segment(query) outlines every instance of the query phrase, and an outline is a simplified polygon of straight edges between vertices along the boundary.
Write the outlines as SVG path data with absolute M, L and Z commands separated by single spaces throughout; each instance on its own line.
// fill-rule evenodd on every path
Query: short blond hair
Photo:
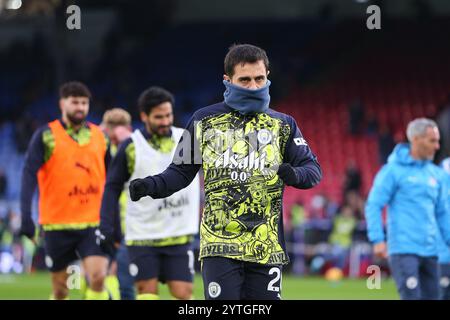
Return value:
M 102 126 L 113 128 L 119 126 L 130 126 L 131 124 L 131 115 L 125 110 L 121 108 L 115 108 L 108 110 L 104 113 L 102 121 Z

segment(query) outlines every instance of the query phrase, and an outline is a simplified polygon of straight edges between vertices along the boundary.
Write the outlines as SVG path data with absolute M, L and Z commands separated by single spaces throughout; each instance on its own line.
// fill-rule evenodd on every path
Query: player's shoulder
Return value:
M 271 117 L 274 118 L 282 120 L 290 123 L 295 121 L 294 117 L 288 114 L 283 112 L 277 111 L 271 108 L 269 108 L 266 113 Z
M 33 134 L 33 138 L 37 139 L 41 139 L 47 135 L 51 135 L 51 130 L 48 123 L 42 125 L 36 129 L 34 133 Z
M 403 169 L 403 166 L 400 164 L 392 161 L 388 161 L 388 162 L 383 164 L 379 170 L 379 173 L 387 175 L 395 174 L 396 173 Z
M 269 116 L 273 118 L 278 119 L 292 126 L 296 124 L 296 122 L 294 118 L 292 116 L 282 112 L 274 110 L 275 109 L 269 108 L 266 113 Z
M 399 163 L 394 161 L 389 161 L 385 163 L 384 163 L 379 170 L 376 175 L 376 179 L 383 183 L 387 179 L 391 179 L 394 181 L 403 181 L 405 180 L 400 177 L 404 177 L 407 172 L 402 164 Z
M 180 127 L 174 126 L 172 126 L 171 129 L 174 133 L 180 133 L 184 132 L 185 129 Z
M 134 151 L 134 143 L 132 137 L 130 136 L 119 144 L 117 154 L 122 153 L 128 154 L 131 150 L 132 148 Z
M 134 142 L 131 136 L 129 137 L 120 143 L 119 147 L 122 148 L 127 149 L 131 146 L 134 146 Z
M 28 150 L 36 150 L 36 148 L 40 149 L 43 146 L 50 144 L 54 139 L 53 135 L 48 124 L 46 124 L 37 128 L 34 132 L 31 138 L 28 148 Z
M 219 102 L 199 109 L 194 112 L 193 119 L 199 121 L 207 117 L 209 117 L 220 114 L 227 113 L 232 111 L 232 109 L 223 102 Z
M 181 128 L 176 126 L 172 126 L 171 128 L 172 138 L 173 139 L 176 141 L 180 141 L 178 140 L 182 137 L 186 130 L 185 128 Z
M 35 132 L 36 134 L 37 132 L 41 133 L 45 131 L 50 130 L 50 128 L 49 123 L 46 123 L 42 125 L 37 128 Z

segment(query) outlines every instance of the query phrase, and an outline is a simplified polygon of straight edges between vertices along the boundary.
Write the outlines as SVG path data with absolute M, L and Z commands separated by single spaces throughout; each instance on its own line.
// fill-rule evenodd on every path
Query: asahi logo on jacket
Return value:
M 159 212 L 160 211 L 164 209 L 172 209 L 181 207 L 189 204 L 189 200 L 187 196 L 180 196 L 182 197 L 174 198 L 164 198 L 162 203 L 158 208 Z
M 249 152 L 248 156 L 242 157 L 238 154 L 233 154 L 229 147 L 221 156 L 219 156 L 215 162 L 215 168 L 224 168 L 246 170 L 258 170 L 263 171 L 265 168 L 266 154 L 264 151 L 260 156 L 256 156 L 256 151 Z

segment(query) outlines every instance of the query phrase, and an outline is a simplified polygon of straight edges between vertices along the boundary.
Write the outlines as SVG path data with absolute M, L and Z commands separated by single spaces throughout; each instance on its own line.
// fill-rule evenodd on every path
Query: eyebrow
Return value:
M 252 79 L 252 77 L 246 76 L 242 76 L 244 77 L 239 77 L 238 80 L 242 81 L 246 80 L 244 81 L 248 81 Z M 264 79 L 265 77 L 265 75 L 259 75 L 253 78 L 259 80 L 261 79 Z
M 172 112 L 169 113 L 161 115 L 155 115 L 155 118 L 166 117 L 170 116 L 174 113 Z

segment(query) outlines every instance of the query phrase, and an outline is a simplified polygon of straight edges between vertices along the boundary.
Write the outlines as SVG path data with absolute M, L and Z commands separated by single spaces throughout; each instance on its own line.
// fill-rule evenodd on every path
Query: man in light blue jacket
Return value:
M 389 265 L 397 286 L 401 299 L 439 299 L 438 245 L 441 234 L 447 246 L 450 246 L 450 214 L 448 210 L 448 195 L 445 174 L 443 170 L 432 163 L 435 154 L 439 147 L 439 131 L 435 122 L 424 118 L 419 118 L 409 123 L 407 129 L 407 136 L 410 143 L 397 145 L 388 160 L 377 175 L 367 201 L 365 210 L 369 240 L 374 244 L 374 255 L 384 258 L 389 257 Z M 388 205 L 387 228 L 387 236 L 383 233 L 382 210 Z
M 441 239 L 439 249 L 438 260 L 440 268 L 441 274 L 440 280 L 441 294 L 441 299 L 446 300 L 450 300 L 450 249 L 446 245 L 442 237 Z M 448 192 L 449 209 L 450 211 L 450 156 L 442 161 L 441 166 L 446 173 L 447 181 L 449 189 L 448 188 L 449 194 Z

